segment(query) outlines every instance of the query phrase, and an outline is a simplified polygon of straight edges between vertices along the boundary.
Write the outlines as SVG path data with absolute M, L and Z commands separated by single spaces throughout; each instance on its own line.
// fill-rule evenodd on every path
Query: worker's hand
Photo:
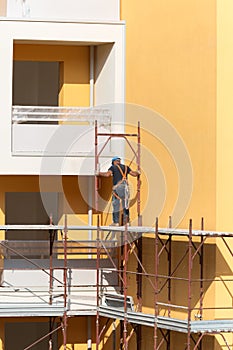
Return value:
M 100 174 L 100 172 L 96 170 L 95 171 L 95 176 L 99 176 Z
M 141 176 L 141 171 L 138 170 L 137 172 L 139 177 L 140 174 Z

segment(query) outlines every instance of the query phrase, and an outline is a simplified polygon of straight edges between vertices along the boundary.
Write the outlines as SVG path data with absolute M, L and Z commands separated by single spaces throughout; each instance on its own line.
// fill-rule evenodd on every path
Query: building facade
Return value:
M 232 267 L 231 209 L 232 197 L 231 173 L 233 168 L 230 154 L 232 122 L 231 113 L 232 47 L 233 27 L 230 15 L 233 9 L 230 0 L 222 1 L 167 1 L 97 0 L 77 1 L 0 0 L 0 83 L 2 95 L 0 102 L 1 121 L 0 136 L 0 203 L 1 271 L 0 350 L 29 349 L 160 349 L 232 349 Z M 131 217 L 133 229 L 129 228 L 129 236 L 135 235 L 135 244 L 128 242 L 123 252 L 123 228 L 121 244 L 110 238 L 111 213 L 109 207 L 112 184 L 106 179 L 97 180 L 94 173 L 100 168 L 105 171 L 116 153 L 132 167 L 141 167 L 141 188 L 132 180 L 131 186 L 132 198 Z M 136 160 L 133 148 L 138 147 L 136 140 L 131 147 L 124 137 L 107 139 L 111 134 L 137 134 L 140 120 L 140 155 Z M 158 216 L 160 227 L 173 227 L 175 231 L 153 231 Z M 104 134 L 100 141 L 96 139 L 96 130 Z M 105 226 L 100 234 L 97 225 Z M 100 197 L 96 199 L 97 183 Z

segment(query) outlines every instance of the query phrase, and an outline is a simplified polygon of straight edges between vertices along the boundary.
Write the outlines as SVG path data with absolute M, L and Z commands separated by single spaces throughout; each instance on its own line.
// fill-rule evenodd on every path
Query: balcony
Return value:
M 38 19 L 25 20 L 16 20 L 12 17 L 0 17 L 0 24 L 2 36 L 0 40 L 1 44 L 4 48 L 4 54 L 0 58 L 0 72 L 3 95 L 0 102 L 1 121 L 0 140 L 0 153 L 2 161 L 0 175 L 40 175 L 42 170 L 44 175 L 74 175 L 93 176 L 95 167 L 94 152 L 94 133 L 93 122 L 95 117 L 103 131 L 118 132 L 123 132 L 125 119 L 124 111 L 125 91 L 124 87 L 125 81 L 124 70 L 125 24 L 120 22 L 78 22 L 77 15 L 74 22 L 54 20 L 43 21 Z M 108 152 L 103 155 L 102 164 L 109 164 L 109 160 L 115 153 L 124 156 L 123 142 L 119 141 L 115 146 L 112 141 Z M 106 120 L 106 113 L 102 110 L 106 108 L 112 108 Z M 45 159 L 49 160 L 49 164 L 44 167 L 42 163 Z M 82 106 L 87 108 L 71 107 L 58 107 L 59 105 L 66 106 Z M 89 106 L 95 106 L 94 111 L 90 111 Z M 53 9 L 59 8 L 60 0 Z M 70 4 L 62 1 L 62 5 Z M 20 0 L 14 3 L 21 4 Z M 46 108 L 42 106 L 55 106 Z M 50 166 L 54 161 L 54 166 Z

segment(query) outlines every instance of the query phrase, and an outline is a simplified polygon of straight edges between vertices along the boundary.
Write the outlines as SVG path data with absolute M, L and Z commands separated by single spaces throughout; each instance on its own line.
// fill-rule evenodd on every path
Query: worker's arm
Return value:
M 99 176 L 108 177 L 112 176 L 112 172 L 113 171 L 109 170 L 106 172 L 100 172 L 96 175 Z
M 136 177 L 140 175 L 140 171 L 136 171 L 130 170 L 129 174 L 134 177 Z

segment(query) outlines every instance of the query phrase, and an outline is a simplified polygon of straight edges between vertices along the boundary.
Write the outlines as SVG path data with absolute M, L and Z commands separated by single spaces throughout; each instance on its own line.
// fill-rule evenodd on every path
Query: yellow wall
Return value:
M 85 317 L 77 317 L 68 319 L 67 338 L 67 349 L 72 348 L 70 349 L 79 350 L 77 349 L 83 350 L 87 349 L 87 317 L 83 316 Z M 91 317 L 91 325 L 92 345 L 92 349 L 96 348 L 95 347 L 94 345 L 95 343 L 95 317 Z M 60 345 L 59 349 L 61 350 L 63 349 L 62 342 L 62 335 L 63 334 L 59 333 L 60 336 L 59 341 Z
M 232 91 L 233 77 L 233 68 L 232 64 L 233 56 L 233 25 L 231 15 L 233 8 L 233 3 L 229 0 L 222 1 L 218 0 L 217 3 L 217 49 L 217 115 L 217 181 L 216 190 L 217 188 L 216 222 L 217 230 L 226 231 L 233 231 L 232 215 L 233 193 L 233 185 L 232 180 L 233 176 L 232 141 L 233 119 Z M 216 267 L 217 275 L 221 278 L 232 278 L 232 257 L 225 244 L 220 240 L 217 241 L 217 262 Z M 222 306 L 228 305 L 232 299 L 232 282 L 227 282 L 223 286 L 218 284 L 216 292 L 216 303 L 221 301 Z M 232 334 L 227 336 L 228 343 L 232 346 L 233 341 Z M 217 336 L 216 345 L 216 349 L 218 349 L 217 344 L 224 344 L 221 338 Z M 233 243 L 232 239 L 226 239 L 227 243 L 233 250 Z M 216 311 L 216 317 L 221 317 L 221 311 Z M 224 314 L 229 317 L 229 311 L 225 311 Z
M 217 88 L 217 229 L 219 230 L 232 231 L 232 219 L 233 187 L 233 167 L 232 148 L 233 112 L 232 97 L 233 75 L 233 67 L 232 63 L 233 51 L 233 24 L 231 16 L 233 9 L 233 3 L 229 0 L 222 1 L 218 0 L 217 5 L 218 12 L 217 15 L 217 45 L 218 49 L 217 54 L 217 79 L 218 83 Z
M 38 192 L 39 190 L 39 178 L 35 176 L 0 176 L 0 224 L 4 225 L 5 223 L 5 193 L 8 192 Z M 0 239 L 4 239 L 4 232 L 0 230 Z
M 59 104 L 62 106 L 89 106 L 89 46 L 67 46 L 57 45 L 15 44 L 14 47 L 14 60 L 37 61 L 55 61 L 61 63 L 60 72 L 60 81 L 61 89 L 59 95 Z
M 193 169 L 193 193 L 190 206 L 181 225 L 187 228 L 187 220 L 192 216 L 195 227 L 200 227 L 200 219 L 203 215 L 206 219 L 206 227 L 214 229 L 216 224 L 216 90 L 216 14 L 215 1 L 187 0 L 152 1 L 146 0 L 143 4 L 138 0 L 126 0 L 121 2 L 121 18 L 126 20 L 126 102 L 149 108 L 158 113 L 171 123 L 184 142 L 190 155 Z M 171 213 L 176 199 L 177 193 L 184 184 L 177 185 L 176 159 L 173 163 L 161 142 L 154 137 L 157 131 L 156 118 L 147 118 L 148 111 L 141 109 L 139 114 L 135 111 L 131 116 L 127 116 L 127 122 L 135 124 L 140 116 L 142 128 L 146 130 L 142 135 L 142 141 L 145 146 L 154 153 L 160 163 L 160 167 L 163 171 L 167 190 L 164 209 L 160 215 L 160 222 L 161 226 L 167 225 L 168 217 Z M 161 176 L 159 172 L 154 173 L 154 178 Z M 149 138 L 147 137 L 148 131 L 153 135 Z M 146 164 L 142 163 L 145 169 L 150 167 Z
M 86 222 L 87 218 L 86 217 L 88 208 L 85 195 L 83 197 L 80 187 L 79 181 L 77 176 L 51 176 L 43 177 L 43 188 L 40 187 L 42 179 L 38 176 L 0 176 L 0 215 L 1 223 L 5 225 L 5 193 L 8 192 L 59 192 L 64 194 L 65 200 L 61 201 L 60 215 L 66 214 L 71 215 L 76 214 L 78 222 Z M 74 224 L 73 220 L 73 222 L 69 224 Z
M 67 337 L 67 347 L 75 350 L 78 349 L 87 349 L 88 325 L 87 321 L 87 317 L 83 316 L 77 317 L 68 318 Z M 13 323 L 22 322 L 49 322 L 49 319 L 45 317 L 23 317 L 17 318 L 0 318 L 0 349 L 4 350 L 4 327 L 6 323 L 15 322 Z M 96 348 L 95 347 L 95 317 L 91 317 L 91 323 L 90 321 L 91 329 L 92 349 Z M 62 350 L 63 348 L 63 337 L 61 329 L 57 331 L 58 343 L 59 349 Z M 55 324 L 60 325 L 60 317 L 55 320 Z M 27 331 L 25 328 L 25 338 L 27 335 Z
M 233 163 L 231 154 L 232 148 L 233 113 L 232 98 L 233 72 L 232 64 L 233 56 L 233 23 L 231 17 L 233 10 L 232 0 L 206 0 L 151 1 L 147 0 L 142 3 L 138 0 L 123 0 L 121 4 L 121 18 L 126 20 L 126 101 L 128 105 L 126 111 L 127 125 L 128 127 L 140 120 L 142 129 L 142 166 L 147 178 L 146 183 L 142 182 L 142 192 L 145 212 L 142 219 L 148 222 L 155 221 L 155 216 L 159 215 L 159 223 L 162 227 L 168 225 L 168 217 L 172 212 L 178 194 L 186 184 L 180 183 L 176 159 L 171 157 L 171 151 L 164 146 L 164 135 L 160 133 L 159 116 L 173 125 L 175 131 L 183 141 L 190 156 L 193 172 L 193 189 L 191 201 L 179 226 L 187 229 L 189 217 L 193 219 L 193 228 L 200 228 L 201 217 L 205 218 L 205 229 L 224 231 L 232 231 Z M 231 256 L 223 242 L 217 241 L 217 246 L 212 242 L 206 246 L 205 257 L 204 274 L 211 279 L 232 277 Z M 205 298 L 206 306 L 212 306 L 215 302 L 219 305 L 230 305 L 232 284 L 230 281 L 223 286 L 220 282 L 205 285 Z M 144 291 L 145 306 L 148 312 L 153 312 L 151 298 L 153 291 L 148 282 L 144 281 Z M 145 255 L 143 255 L 146 268 L 149 272 L 153 270 L 151 266 L 151 245 L 144 240 Z M 223 342 L 218 336 L 215 341 L 208 337 L 203 341 L 218 350 Z M 178 294 L 172 296 L 177 303 L 185 297 L 185 289 L 180 286 Z M 174 254 L 178 256 L 182 251 L 184 242 L 177 242 Z M 228 313 L 219 310 L 215 312 L 215 317 L 229 317 Z M 186 341 L 173 333 L 175 344 Z M 136 266 L 135 258 L 131 258 L 129 265 L 134 271 Z M 130 276 L 130 290 L 133 294 L 135 282 Z M 213 310 L 204 314 L 205 318 L 214 315 Z M 233 248 L 232 238 L 226 241 Z M 147 329 L 146 338 L 152 337 Z M 227 339 L 232 345 L 232 335 Z M 168 137 L 173 138 L 172 132 Z M 146 175 L 151 171 L 153 175 Z M 150 199 L 150 192 L 154 193 Z M 143 192 L 146 186 L 146 194 Z

